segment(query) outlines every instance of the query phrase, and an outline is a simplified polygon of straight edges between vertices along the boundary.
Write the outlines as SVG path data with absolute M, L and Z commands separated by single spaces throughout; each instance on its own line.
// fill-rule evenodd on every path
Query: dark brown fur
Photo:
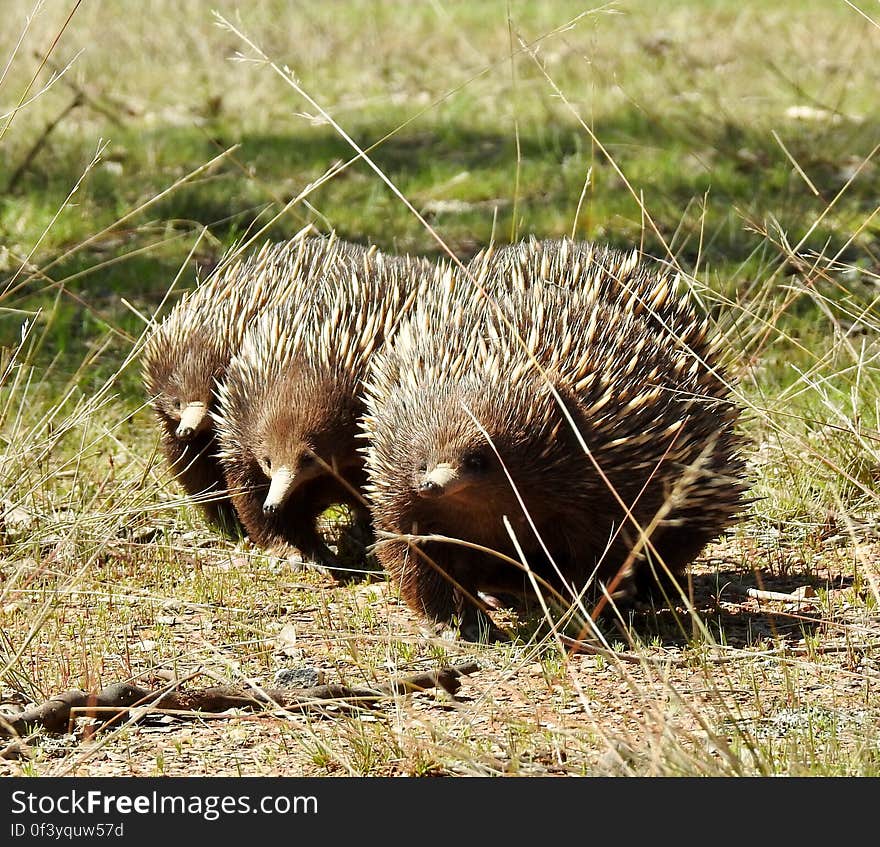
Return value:
M 250 330 L 219 391 L 218 434 L 226 481 L 242 523 L 255 543 L 279 551 L 292 545 L 308 559 L 325 568 L 339 568 L 340 562 L 328 548 L 316 526 L 317 517 L 331 504 L 348 505 L 359 530 L 369 536 L 369 513 L 362 493 L 365 482 L 364 461 L 359 449 L 357 421 L 362 414 L 361 381 L 369 359 L 408 302 L 420 277 L 427 274 L 431 266 L 423 261 L 375 255 L 345 274 L 332 273 L 312 294 L 268 311 Z M 273 501 L 274 513 L 267 511 L 270 480 L 283 473 L 291 480 L 292 492 L 284 502 Z
M 225 474 L 216 454 L 218 449 L 211 414 L 216 402 L 215 386 L 222 378 L 250 320 L 273 303 L 292 295 L 291 285 L 300 284 L 305 290 L 331 266 L 352 264 L 367 254 L 367 249 L 331 238 L 309 237 L 267 245 L 245 259 L 229 262 L 173 309 L 151 334 L 145 346 L 143 372 L 145 387 L 160 427 L 161 447 L 172 472 L 187 493 L 195 498 L 208 520 L 230 533 L 239 533 L 244 529 L 226 492 Z M 204 404 L 205 413 L 200 426 L 194 433 L 179 434 L 182 409 L 188 403 Z
M 211 423 L 187 438 L 178 437 L 182 405 L 194 401 L 204 403 L 207 411 L 213 403 L 213 380 L 223 374 L 229 355 L 224 343 L 219 343 L 213 332 L 202 329 L 191 329 L 187 334 L 188 344 L 184 348 L 172 333 L 157 334 L 152 340 L 145 366 L 145 381 L 160 428 L 160 444 L 169 467 L 187 494 L 194 498 L 209 521 L 230 534 L 237 532 L 240 526 L 235 510 L 224 492 L 226 487 L 222 469 L 216 457 L 217 446 Z
M 474 638 L 494 627 L 478 602 L 478 593 L 534 596 L 531 581 L 520 563 L 524 557 L 544 593 L 564 605 L 596 598 L 601 582 L 623 596 L 638 596 L 681 574 L 708 542 L 733 523 L 743 505 L 744 469 L 734 428 L 738 413 L 702 323 L 684 303 L 655 287 L 656 303 L 647 308 L 651 285 L 639 285 L 632 293 L 569 279 L 556 286 L 552 280 L 532 280 L 525 286 L 497 282 L 493 293 L 528 347 L 526 353 L 494 309 L 466 297 L 426 303 L 373 364 L 368 382 L 368 487 L 375 527 L 381 534 L 418 536 L 415 541 L 379 539 L 378 555 L 414 611 L 442 624 L 458 619 L 464 637 Z M 573 430 L 548 385 L 548 377 L 574 421 Z M 425 540 L 435 534 L 464 542 Z M 429 326 L 446 325 L 447 331 L 431 334 Z M 710 366 L 695 365 L 695 354 Z M 650 537 L 645 545 L 639 527 Z
M 311 370 L 306 362 L 287 361 L 286 373 L 266 382 L 264 392 L 237 394 L 234 381 L 222 404 L 223 422 L 220 429 L 225 479 L 240 520 L 254 542 L 279 554 L 294 546 L 305 559 L 325 568 L 337 568 L 339 563 L 316 527 L 318 518 L 330 505 L 343 504 L 351 508 L 355 523 L 369 527 L 369 515 L 361 495 L 365 479 L 362 457 L 356 451 L 356 419 L 361 410 L 353 383 Z M 321 472 L 297 488 L 274 515 L 264 514 L 263 504 L 268 492 L 271 468 L 290 467 L 296 474 Z M 232 381 L 240 379 L 237 361 L 230 375 Z

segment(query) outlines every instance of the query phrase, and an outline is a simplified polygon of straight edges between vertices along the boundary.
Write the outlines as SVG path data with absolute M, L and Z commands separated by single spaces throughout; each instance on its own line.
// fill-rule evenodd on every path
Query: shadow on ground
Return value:
M 794 643 L 817 633 L 829 623 L 818 600 L 819 592 L 831 587 L 827 579 L 799 574 L 778 577 L 737 570 L 724 570 L 705 574 L 695 574 L 692 581 L 693 599 L 692 608 L 700 620 L 695 621 L 693 612 L 681 601 L 665 606 L 662 602 L 641 603 L 636 608 L 622 612 L 620 618 L 602 618 L 598 625 L 608 641 L 626 649 L 638 643 L 683 649 L 706 640 L 706 631 L 717 644 L 735 649 L 744 649 L 783 642 Z M 545 634 L 546 624 L 539 610 L 531 607 L 520 614 L 516 632 L 523 641 Z M 795 601 L 761 600 L 749 594 L 750 589 L 788 595 L 808 585 L 816 595 L 799 604 Z M 565 633 L 572 637 L 582 636 L 590 631 L 590 627 L 569 626 Z M 852 577 L 842 576 L 834 581 L 834 589 L 851 588 Z

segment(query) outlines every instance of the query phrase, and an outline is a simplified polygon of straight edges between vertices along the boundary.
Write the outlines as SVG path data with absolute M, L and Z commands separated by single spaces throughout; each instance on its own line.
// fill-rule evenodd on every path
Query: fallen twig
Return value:
M 152 710 L 219 712 L 234 708 L 252 708 L 256 705 L 274 705 L 291 711 L 326 710 L 328 706 L 354 709 L 374 705 L 383 699 L 439 687 L 454 695 L 460 687 L 459 677 L 475 672 L 479 667 L 475 661 L 397 678 L 375 688 L 351 687 L 339 684 L 328 684 L 306 688 L 246 689 L 228 684 L 190 691 L 147 690 L 127 683 L 114 684 L 92 693 L 76 690 L 67 691 L 17 715 L 5 716 L 0 725 L 0 736 L 22 735 L 37 725 L 52 733 L 66 731 L 75 716 L 100 716 L 110 721 L 128 713 L 129 709 L 149 704 Z
M 41 134 L 30 148 L 22 161 L 10 176 L 5 189 L 5 194 L 13 194 L 20 180 L 27 171 L 53 131 L 71 111 L 81 105 L 83 101 L 80 95 L 76 95 L 72 101 L 53 119 L 48 123 Z
M 80 99 L 83 104 L 106 117 L 119 128 L 126 125 L 115 110 L 106 104 L 110 100 L 104 94 L 101 98 L 91 93 L 84 87 L 76 82 L 66 74 L 62 74 L 62 67 L 47 58 L 45 64 L 59 77 L 60 81 L 74 92 Z M 124 104 L 114 103 L 115 108 L 133 114 L 133 110 Z M 41 58 L 39 51 L 33 51 L 36 58 Z
M 815 592 L 810 586 L 805 586 L 791 593 L 787 593 L 750 588 L 746 592 L 749 597 L 763 601 L 779 601 L 804 605 L 813 605 L 818 603 L 818 597 L 816 597 Z
M 11 741 L 5 748 L 0 749 L 0 759 L 7 760 L 17 760 L 29 758 L 31 754 L 30 749 L 26 742 L 19 740 Z

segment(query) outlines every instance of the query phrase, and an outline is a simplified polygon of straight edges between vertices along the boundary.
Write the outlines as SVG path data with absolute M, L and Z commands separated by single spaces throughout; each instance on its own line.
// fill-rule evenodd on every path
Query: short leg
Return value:
M 290 533 L 290 539 L 295 547 L 302 553 L 304 561 L 302 567 L 319 571 L 335 577 L 339 566 L 339 561 L 337 557 L 329 548 L 321 536 L 314 527 L 298 526 L 296 531 Z
M 454 567 L 460 575 L 469 571 L 468 557 L 457 553 L 454 566 L 447 565 L 449 554 L 438 543 L 419 546 L 402 543 L 393 543 L 380 547 L 380 559 L 385 567 L 399 582 L 404 599 L 412 609 L 440 625 L 455 628 L 464 640 L 489 642 L 507 639 L 479 604 L 478 589 L 474 586 L 455 579 L 450 573 Z
M 490 643 L 508 641 L 507 635 L 499 628 L 495 624 L 485 611 L 477 606 L 460 591 L 454 592 L 457 609 L 458 627 L 461 638 L 468 641 L 484 643 Z
M 197 502 L 205 517 L 225 534 L 234 537 L 242 534 L 244 528 L 234 507 L 226 493 L 226 483 L 220 463 L 214 455 L 216 447 L 212 434 L 200 434 L 188 442 L 181 441 L 172 434 L 166 433 L 163 437 L 163 448 L 167 460 L 177 479 L 188 495 L 198 498 Z M 212 499 L 201 499 L 208 496 Z
M 645 558 L 638 562 L 634 576 L 635 599 L 653 599 L 664 603 L 668 600 L 674 603 L 681 598 L 683 589 L 686 584 L 685 572 L 688 565 L 698 556 L 709 539 L 705 533 L 687 528 L 671 528 L 660 535 L 655 543 L 657 552 L 662 559 L 662 564 L 655 555 L 653 559 Z

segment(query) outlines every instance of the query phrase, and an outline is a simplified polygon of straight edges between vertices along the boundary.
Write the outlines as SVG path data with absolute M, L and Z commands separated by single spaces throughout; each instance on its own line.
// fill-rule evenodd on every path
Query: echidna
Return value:
M 332 268 L 310 297 L 301 297 L 267 311 L 249 329 L 220 386 L 215 417 L 222 465 L 235 508 L 252 540 L 279 553 L 295 546 L 307 561 L 326 569 L 340 566 L 315 524 L 319 515 L 333 504 L 349 505 L 356 525 L 369 526 L 369 514 L 362 493 L 365 480 L 362 456 L 358 449 L 358 420 L 363 411 L 360 385 L 370 357 L 392 330 L 422 281 L 434 270 L 428 261 L 373 253 L 347 268 Z
M 483 281 L 497 302 L 493 306 L 460 296 L 427 298 L 405 321 L 389 345 L 374 358 L 366 383 L 367 489 L 376 530 L 389 537 L 379 539 L 377 554 L 413 610 L 443 624 L 458 620 L 462 636 L 473 639 L 492 624 L 480 607 L 478 593 L 528 595 L 533 591 L 521 562 L 569 603 L 603 584 L 637 597 L 656 585 L 657 577 L 679 575 L 709 541 L 735 522 L 744 504 L 744 464 L 735 427 L 739 414 L 706 321 L 673 292 L 673 281 L 634 264 L 629 255 L 570 242 L 537 242 L 506 251 L 511 260 L 499 262 Z
M 225 493 L 224 477 L 218 460 L 210 412 L 215 402 L 214 391 L 252 318 L 270 304 L 291 297 L 297 285 L 307 289 L 314 280 L 322 278 L 328 267 L 355 261 L 366 249 L 331 237 L 297 237 L 283 243 L 266 243 L 261 250 L 244 259 L 223 262 L 218 271 L 177 304 L 146 340 L 143 357 L 143 377 L 147 394 L 160 426 L 162 450 L 173 472 L 187 493 L 196 496 L 208 519 L 229 530 L 238 526 L 237 516 Z
M 633 301 L 632 307 L 639 313 L 648 314 L 673 333 L 679 322 L 684 329 L 694 321 L 694 314 L 688 303 L 664 290 L 678 283 L 656 263 L 647 263 L 636 248 L 626 252 L 606 246 L 567 238 L 539 239 L 533 236 L 514 244 L 487 248 L 478 252 L 468 265 L 468 273 L 490 294 L 526 289 L 538 283 L 565 289 L 589 288 L 603 302 L 620 298 Z

